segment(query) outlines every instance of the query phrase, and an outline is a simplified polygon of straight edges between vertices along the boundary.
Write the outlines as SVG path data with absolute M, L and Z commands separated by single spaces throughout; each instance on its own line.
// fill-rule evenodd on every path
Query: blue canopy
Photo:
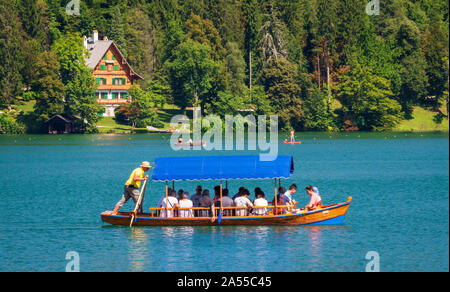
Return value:
M 293 174 L 294 170 L 293 160 L 292 156 L 277 156 L 274 161 L 260 161 L 260 156 L 209 156 L 207 157 L 188 157 L 166 158 L 158 158 L 154 161 L 156 165 L 153 171 L 152 181 L 172 181 L 195 180 L 239 180 L 283 178 L 288 178 Z

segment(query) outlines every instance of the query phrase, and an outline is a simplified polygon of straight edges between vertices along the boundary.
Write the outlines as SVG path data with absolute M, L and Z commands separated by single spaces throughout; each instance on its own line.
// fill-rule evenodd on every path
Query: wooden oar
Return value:
M 132 227 L 132 225 L 139 209 L 142 201 L 143 195 L 145 193 L 146 185 L 148 180 L 145 180 L 142 188 L 137 202 L 136 201 L 136 205 L 134 211 L 133 211 L 129 227 Z

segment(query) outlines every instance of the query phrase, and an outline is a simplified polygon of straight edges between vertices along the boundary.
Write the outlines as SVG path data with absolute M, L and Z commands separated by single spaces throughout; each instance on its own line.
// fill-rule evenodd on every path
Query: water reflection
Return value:
M 305 247 L 307 253 L 303 255 L 307 258 L 306 261 L 308 263 L 308 267 L 310 271 L 319 271 L 323 265 L 325 261 L 330 261 L 329 255 L 324 252 L 328 247 L 335 243 L 325 242 L 323 241 L 323 237 L 324 233 L 337 231 L 336 235 L 328 236 L 325 238 L 332 238 L 337 241 L 341 236 L 345 237 L 347 227 L 343 225 L 337 226 L 303 226 L 302 228 L 303 232 L 306 232 L 307 240 L 307 244 Z
M 144 267 L 147 262 L 151 262 L 151 258 L 148 258 L 149 251 L 150 245 L 149 247 L 148 236 L 146 232 L 146 229 L 142 228 L 134 228 L 126 230 L 129 231 L 129 260 L 131 267 L 131 271 L 140 272 L 144 271 Z

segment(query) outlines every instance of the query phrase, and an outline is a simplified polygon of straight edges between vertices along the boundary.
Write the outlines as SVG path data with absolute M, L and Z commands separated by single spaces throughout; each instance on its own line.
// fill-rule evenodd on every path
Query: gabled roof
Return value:
M 44 122 L 47 123 L 53 120 L 53 119 L 57 119 L 58 118 L 62 120 L 67 123 L 72 123 L 73 121 L 73 119 L 68 117 L 64 117 L 63 115 L 56 115 L 52 117 L 48 120 Z
M 107 40 L 99 40 L 95 42 L 88 42 L 87 47 L 90 54 L 89 58 L 86 60 L 86 64 L 90 69 L 95 69 L 96 67 L 110 48 L 112 47 L 119 53 L 120 57 L 128 68 L 131 76 L 134 79 L 139 79 L 144 80 L 141 76 L 135 73 L 113 41 Z

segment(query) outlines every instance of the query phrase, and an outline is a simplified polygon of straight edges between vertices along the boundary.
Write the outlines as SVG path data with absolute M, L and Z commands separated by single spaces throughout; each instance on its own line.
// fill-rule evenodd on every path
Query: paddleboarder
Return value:
M 295 132 L 293 129 L 290 133 L 290 139 L 291 141 L 289 142 L 294 143 L 295 141 Z
M 120 201 L 116 205 L 113 211 L 113 215 L 117 215 L 120 208 L 121 208 L 131 197 L 136 205 L 139 198 L 139 190 L 142 181 L 148 181 L 148 175 L 144 176 L 145 172 L 149 171 L 151 167 L 150 163 L 144 160 L 140 166 L 140 167 L 135 169 L 131 174 L 128 180 L 125 184 L 124 193 Z

